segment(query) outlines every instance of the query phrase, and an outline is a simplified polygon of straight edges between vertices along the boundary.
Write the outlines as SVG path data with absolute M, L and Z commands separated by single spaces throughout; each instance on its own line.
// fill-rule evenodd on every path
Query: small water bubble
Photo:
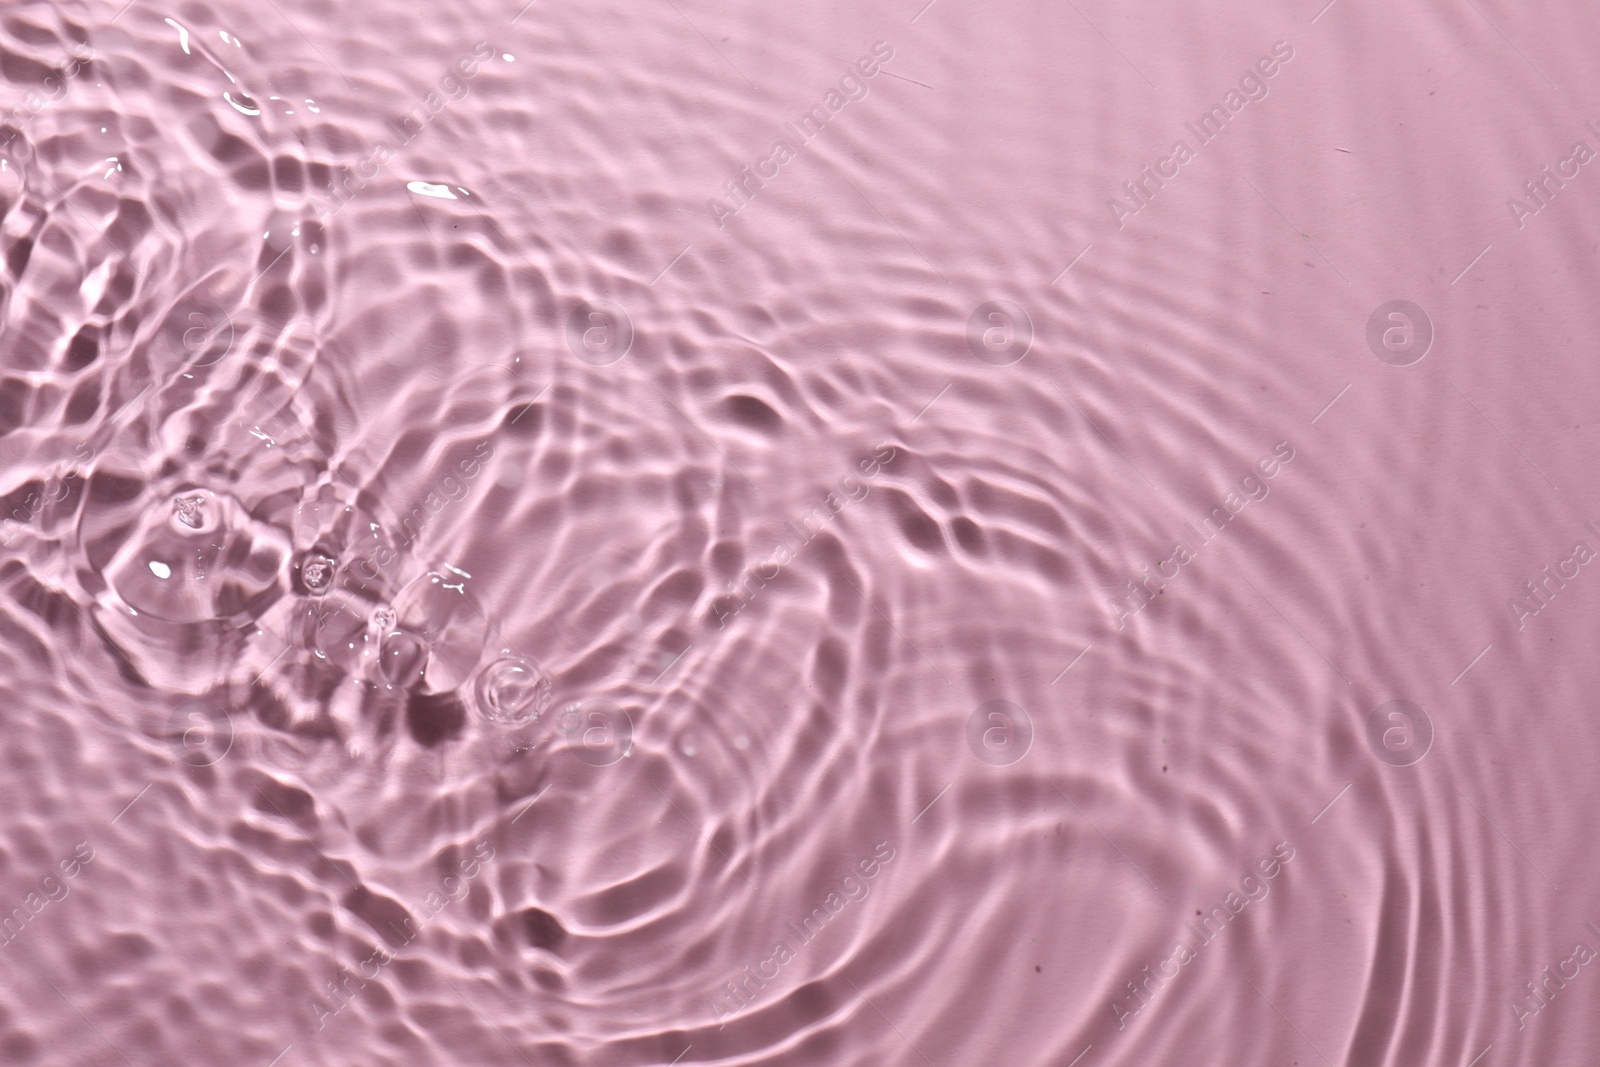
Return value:
M 358 670 L 362 658 L 356 647 L 357 639 L 364 637 L 366 622 L 359 602 L 341 593 L 319 595 L 299 601 L 291 633 L 296 644 L 333 666 L 346 671 Z M 296 578 L 296 592 L 305 593 Z
M 94 619 L 117 649 L 147 683 L 159 689 L 198 695 L 222 683 L 239 657 L 260 639 L 258 622 L 288 590 L 289 544 L 273 527 L 256 519 L 228 494 L 181 483 L 149 487 L 149 495 L 127 501 L 86 499 L 79 517 L 77 536 L 94 563 L 99 597 L 95 600 Z
M 552 682 L 535 664 L 519 656 L 505 656 L 487 665 L 478 675 L 475 690 L 480 710 L 491 721 L 508 725 L 519 725 L 536 719 L 550 702 Z
M 480 661 L 487 643 L 488 625 L 486 617 L 466 595 L 463 581 L 450 574 L 431 571 L 408 584 L 394 600 L 401 628 L 422 638 L 428 650 L 424 691 L 432 693 L 448 692 L 468 682 Z
M 302 557 L 298 567 L 298 584 L 305 595 L 322 595 L 332 586 L 338 567 L 337 561 L 330 555 L 322 551 L 312 550 Z
M 416 636 L 402 631 L 395 631 L 384 637 L 380 645 L 378 665 L 378 673 L 388 684 L 406 686 L 420 682 L 427 667 L 429 655 L 427 644 Z
M 208 495 L 202 492 L 198 492 L 191 494 L 179 494 L 173 501 L 173 517 L 178 529 L 183 532 L 193 531 L 204 532 L 213 527 L 214 523 Z

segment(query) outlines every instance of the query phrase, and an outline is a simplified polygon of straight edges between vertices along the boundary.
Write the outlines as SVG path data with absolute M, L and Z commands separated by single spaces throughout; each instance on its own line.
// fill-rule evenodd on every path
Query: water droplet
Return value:
M 407 189 L 415 194 L 444 199 L 457 199 L 448 186 L 418 180 L 407 183 Z
M 180 44 L 185 54 L 192 54 L 189 47 L 189 31 L 184 27 L 169 17 L 163 20 L 168 24 L 176 28 L 179 32 Z

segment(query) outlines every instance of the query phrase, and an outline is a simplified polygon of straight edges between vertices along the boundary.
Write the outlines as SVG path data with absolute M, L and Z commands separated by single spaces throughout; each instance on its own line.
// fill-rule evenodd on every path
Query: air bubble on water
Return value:
M 359 652 L 360 658 L 369 661 L 368 673 L 376 675 L 379 680 L 392 685 L 394 681 L 389 677 L 385 662 L 385 650 L 390 638 L 401 635 L 397 612 L 386 602 L 371 609 L 367 616 L 366 629 L 360 636 L 362 646 Z M 387 650 L 392 654 L 398 652 L 399 646 L 390 645 Z M 398 655 L 390 655 L 389 660 L 399 659 Z
M 175 527 L 183 532 L 195 531 L 203 532 L 211 528 L 213 524 L 209 496 L 201 491 L 191 494 L 181 494 L 173 499 L 173 515 Z
M 402 631 L 396 631 L 383 638 L 379 650 L 378 672 L 389 685 L 407 685 L 419 682 L 422 678 L 428 663 L 428 648 L 425 642 L 413 635 Z
M 79 519 L 78 539 L 93 556 L 102 584 L 94 603 L 95 621 L 104 627 L 108 639 L 149 685 L 175 693 L 201 693 L 223 683 L 238 660 L 258 639 L 259 622 L 285 590 L 290 558 L 288 542 L 275 527 L 255 519 L 229 494 L 183 482 L 149 487 L 149 495 L 128 501 L 88 500 Z
M 511 655 L 502 657 L 489 664 L 479 674 L 474 688 L 480 710 L 489 720 L 506 725 L 519 725 L 536 720 L 551 700 L 552 683 L 539 667 L 523 657 Z
M 332 586 L 338 565 L 336 560 L 326 553 L 313 550 L 304 556 L 299 565 L 300 581 L 308 595 L 322 595 Z
M 488 637 L 488 621 L 482 611 L 466 594 L 464 581 L 453 582 L 437 571 L 430 571 L 414 580 L 395 597 L 394 604 L 401 630 L 420 636 L 426 643 L 429 655 L 424 688 L 426 692 L 441 693 L 453 690 L 467 683 L 482 660 Z

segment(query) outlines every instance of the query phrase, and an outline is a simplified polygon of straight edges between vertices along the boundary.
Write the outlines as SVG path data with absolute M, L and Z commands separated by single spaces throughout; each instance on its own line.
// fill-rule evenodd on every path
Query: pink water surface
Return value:
M 761 4 L 706 0 L 306 3 L 0 0 L 0 782 L 0 1064 L 646 1067 L 650 1065 L 1588 1067 L 1600 1060 L 1600 889 L 1594 845 L 1600 498 L 1590 483 L 1600 440 L 1600 270 L 1600 9 L 1574 0 L 1165 4 L 1108 0 Z

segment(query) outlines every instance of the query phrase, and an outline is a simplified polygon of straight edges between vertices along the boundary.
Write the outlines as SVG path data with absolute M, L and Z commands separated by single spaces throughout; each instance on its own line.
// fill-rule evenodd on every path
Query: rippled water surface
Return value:
M 1600 11 L 1578 2 L 1021 3 L 739 4 L 719 0 L 418 4 L 0 1 L 0 762 L 0 1063 L 55 1065 L 671 1065 L 1588 1067 L 1600 1045 L 1600 888 L 1593 844 L 1600 535 L 1596 258 L 1600 245 Z

